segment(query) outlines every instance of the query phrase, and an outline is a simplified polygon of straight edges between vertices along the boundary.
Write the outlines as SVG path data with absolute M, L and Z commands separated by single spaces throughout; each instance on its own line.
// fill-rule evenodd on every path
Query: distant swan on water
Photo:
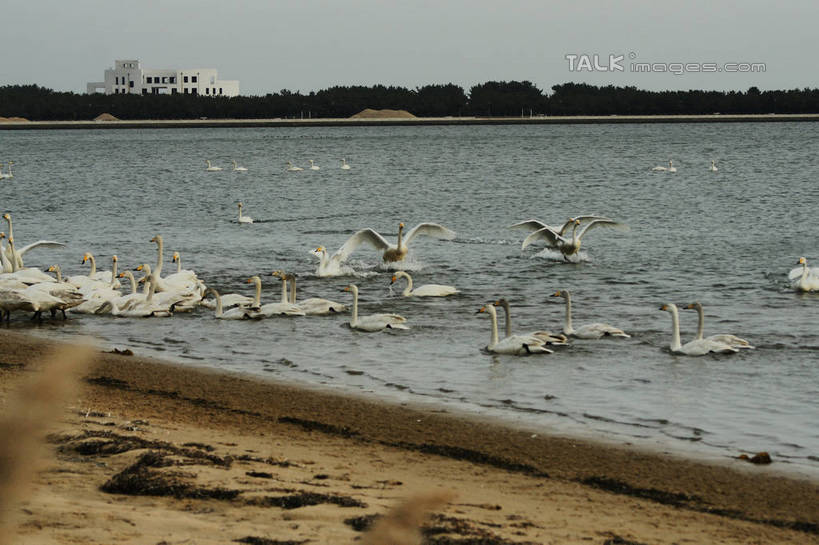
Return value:
M 221 171 L 223 170 L 222 167 L 214 166 L 212 166 L 210 160 L 205 160 L 205 161 L 207 165 L 206 171 L 210 172 Z
M 253 223 L 253 219 L 251 217 L 243 215 L 242 211 L 243 207 L 243 203 L 239 202 L 238 205 L 238 223 L 243 224 L 251 224 Z
M 287 171 L 292 172 L 294 172 L 303 171 L 304 169 L 300 167 L 293 165 L 291 161 L 287 161 L 287 165 L 288 165 Z
M 2 170 L 2 163 L 0 163 L 0 179 L 9 179 L 13 178 L 12 166 L 14 163 L 14 161 L 8 161 L 7 166 L 8 164 L 8 173 L 3 173 Z
M 238 166 L 237 162 L 234 160 L 232 160 L 233 167 L 232 171 L 243 172 L 247 172 L 248 170 L 247 168 L 242 166 Z
M 314 164 L 314 160 L 310 159 L 309 161 L 311 166 L 310 165 L 310 170 L 314 170 L 315 171 L 320 170 L 320 168 L 319 166 Z
M 349 164 L 348 165 L 345 158 L 342 158 L 342 164 L 340 168 L 344 170 L 350 170 L 351 168 Z
M 701 356 L 710 353 L 737 353 L 739 349 L 724 343 L 706 339 L 695 339 L 682 346 L 680 338 L 678 308 L 672 302 L 661 306 L 658 310 L 669 312 L 672 317 L 672 340 L 670 344 L 670 349 L 672 353 L 693 356 Z
M 656 166 L 652 168 L 652 171 L 661 172 L 675 172 L 677 171 L 676 167 L 673 166 L 673 161 L 669 160 L 667 168 L 666 166 Z
M 711 164 L 709 168 L 709 171 L 713 172 L 717 172 L 718 170 L 717 166 L 715 164 L 715 160 L 711 159 Z

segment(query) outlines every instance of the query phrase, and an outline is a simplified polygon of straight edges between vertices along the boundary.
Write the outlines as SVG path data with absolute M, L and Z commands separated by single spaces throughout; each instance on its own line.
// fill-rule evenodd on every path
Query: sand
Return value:
M 18 525 L 8 533 L 11 543 L 365 543 L 363 529 L 402 502 L 411 502 L 392 516 L 407 544 L 424 508 L 432 510 L 422 522 L 426 543 L 456 544 L 564 543 L 568 544 L 819 543 L 819 483 L 778 476 L 772 466 L 757 466 L 735 459 L 719 465 L 562 437 L 538 435 L 434 409 L 403 406 L 153 360 L 142 356 L 96 352 L 76 391 L 58 410 L 59 417 L 49 424 L 44 466 L 35 473 L 29 492 L 10 507 Z M 23 412 L 8 399 L 38 372 L 57 344 L 5 330 L 0 333 L 0 406 L 6 419 Z M 370 544 L 387 541 L 370 535 Z
M 383 109 L 377 110 L 368 108 L 349 117 L 352 119 L 402 119 L 415 118 L 416 116 L 405 110 Z

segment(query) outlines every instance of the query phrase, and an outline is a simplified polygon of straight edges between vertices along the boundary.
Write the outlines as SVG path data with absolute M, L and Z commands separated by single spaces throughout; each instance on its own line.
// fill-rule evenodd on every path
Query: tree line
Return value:
M 709 114 L 794 114 L 819 113 L 819 89 L 803 89 L 762 91 L 753 86 L 746 91 L 650 91 L 628 86 L 622 87 L 567 83 L 552 86 L 551 93 L 545 93 L 529 81 L 491 81 L 471 87 L 468 92 L 454 83 L 427 85 L 413 89 L 394 86 L 337 86 L 305 94 L 285 90 L 260 96 L 212 97 L 182 94 L 163 95 L 83 94 L 56 91 L 35 85 L 9 85 L 0 87 L 0 117 L 23 117 L 30 120 L 90 120 L 102 113 L 109 113 L 120 119 L 197 119 L 203 117 L 218 119 L 307 118 L 346 118 L 364 109 L 402 109 L 420 117 L 469 116 L 487 117 L 518 116 Z

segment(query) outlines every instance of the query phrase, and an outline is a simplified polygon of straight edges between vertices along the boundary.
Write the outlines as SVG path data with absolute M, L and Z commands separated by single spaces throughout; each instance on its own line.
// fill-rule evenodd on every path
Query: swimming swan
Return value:
M 735 348 L 742 349 L 754 349 L 754 347 L 746 340 L 730 334 L 715 334 L 705 338 L 709 340 L 723 343 Z M 698 314 L 698 327 L 697 334 L 695 338 L 697 340 L 703 339 L 704 331 L 704 312 L 702 304 L 697 301 L 686 306 L 683 308 L 697 310 Z
M 315 171 L 320 170 L 320 168 L 319 166 L 314 164 L 314 160 L 310 159 L 309 161 L 311 166 L 310 165 L 310 170 L 314 170 Z
M 8 161 L 7 166 L 8 164 L 8 173 L 2 173 L 2 163 L 0 163 L 0 179 L 9 179 L 13 178 L 12 166 L 14 163 L 14 161 Z
M 692 356 L 699 356 L 711 353 L 735 353 L 740 350 L 726 344 L 706 339 L 695 339 L 681 346 L 680 337 L 678 310 L 675 304 L 669 303 L 661 306 L 659 310 L 670 312 L 672 319 L 672 340 L 670 346 L 671 353 L 682 354 Z
M 718 172 L 718 169 L 716 165 L 715 164 L 715 160 L 711 159 L 711 164 L 709 168 L 709 171 L 714 172 Z
M 243 203 L 239 202 L 238 205 L 238 223 L 241 224 L 251 224 L 253 223 L 253 219 L 251 217 L 243 215 L 242 212 L 243 207 Z
M 260 300 L 261 292 L 261 279 L 257 274 L 247 280 L 248 283 L 254 283 L 255 287 L 255 296 L 251 314 L 252 318 L 266 318 L 274 316 L 304 316 L 305 312 L 298 306 L 287 301 L 287 290 L 286 279 L 282 277 L 282 297 L 280 302 L 269 303 L 262 305 Z M 271 274 L 276 275 L 275 271 Z
M 320 246 L 311 252 L 321 260 L 315 274 L 321 277 L 337 276 L 351 274 L 354 272 L 350 267 L 342 266 L 346 260 L 361 244 L 366 243 L 371 245 L 378 250 L 389 246 L 389 244 L 378 234 L 371 229 L 361 229 L 349 237 L 339 249 L 334 254 L 329 255 L 325 247 Z M 375 241 L 379 241 L 380 246 L 377 246 Z M 436 225 L 434 224 L 420 224 L 423 225 Z M 403 228 L 401 223 L 399 231 Z M 453 233 L 447 229 L 448 232 Z
M 675 172 L 677 171 L 676 167 L 673 166 L 673 161 L 669 159 L 668 166 L 669 167 L 661 166 L 656 166 L 652 168 L 652 171 L 661 172 Z
M 351 168 L 349 164 L 347 164 L 346 159 L 342 158 L 342 164 L 340 168 L 343 170 L 350 170 Z
M 571 295 L 568 290 L 558 290 L 551 296 L 556 297 L 563 297 L 566 302 L 566 311 L 563 332 L 565 335 L 572 336 L 583 339 L 599 339 L 606 336 L 625 338 L 631 338 L 623 330 L 604 323 L 596 323 L 586 324 L 576 329 L 572 325 L 572 310 Z
M 540 337 L 521 335 L 512 335 L 500 340 L 498 334 L 497 313 L 495 307 L 490 304 L 480 308 L 477 313 L 487 312 L 491 319 L 491 328 L 490 343 L 485 347 L 487 351 L 500 354 L 522 355 L 542 353 L 553 353 L 553 351 L 545 346 L 545 342 Z
M 353 298 L 353 306 L 351 319 L 349 323 L 351 328 L 370 332 L 380 331 L 384 329 L 410 329 L 405 323 L 407 319 L 400 315 L 383 313 L 361 316 L 358 315 L 358 289 L 356 285 L 351 284 L 344 288 L 344 291 L 352 292 Z
M 287 165 L 288 165 L 287 171 L 291 172 L 295 172 L 302 171 L 305 169 L 298 167 L 294 165 L 289 161 L 287 161 Z
M 801 266 L 795 268 L 790 271 L 789 276 L 790 283 L 792 288 L 798 291 L 804 292 L 819 291 L 819 272 L 807 266 L 807 261 L 805 257 L 800 257 L 797 264 Z
M 407 284 L 402 293 L 403 297 L 430 297 L 428 296 L 440 297 L 447 296 L 459 293 L 459 291 L 453 286 L 434 284 L 423 285 L 413 289 L 413 281 L 410 275 L 403 271 L 397 271 L 392 277 L 391 284 L 393 284 L 400 278 L 406 278 Z
M 594 219 L 590 221 L 578 232 L 578 227 L 583 223 L 579 220 L 575 220 L 570 237 L 566 237 L 548 227 L 542 228 L 529 234 L 524 240 L 521 247 L 522 250 L 535 241 L 542 240 L 546 242 L 549 247 L 560 251 L 566 261 L 570 261 L 570 257 L 575 259 L 580 249 L 582 238 L 589 230 L 604 227 L 622 230 L 628 230 L 628 226 L 610 219 Z
M 247 168 L 242 166 L 238 166 L 237 162 L 234 160 L 232 160 L 233 168 L 232 170 L 235 172 L 247 172 L 248 170 Z
M 241 307 L 232 308 L 226 311 L 223 311 L 223 303 L 222 298 L 216 289 L 211 287 L 207 289 L 206 293 L 212 293 L 215 299 L 215 317 L 218 319 L 232 319 L 234 320 L 249 319 L 253 318 L 251 310 Z
M 610 218 L 597 215 L 580 215 L 570 218 L 560 226 L 551 226 L 537 219 L 530 219 L 508 226 L 512 229 L 525 229 L 532 232 L 547 228 L 561 236 L 565 235 L 566 230 L 579 222 L 578 226 L 591 221 L 599 219 L 604 220 L 610 220 Z
M 368 243 L 376 249 L 383 252 L 382 258 L 384 262 L 394 262 L 401 261 L 407 256 L 409 243 L 417 236 L 424 235 L 440 239 L 451 240 L 455 238 L 456 234 L 455 232 L 441 225 L 433 223 L 420 223 L 408 231 L 405 240 L 403 237 L 403 230 L 405 225 L 402 221 L 398 227 L 397 243 L 394 245 L 388 242 L 383 236 L 371 229 L 363 229 L 355 234 L 361 237 L 362 241 Z
M 212 166 L 210 160 L 205 160 L 205 161 L 207 165 L 206 171 L 210 172 L 221 171 L 223 170 L 222 167 L 214 166 Z
M 526 336 L 534 336 L 540 338 L 548 345 L 568 345 L 568 338 L 563 334 L 557 334 L 547 330 L 539 330 L 530 332 L 523 334 Z M 501 306 L 505 312 L 506 337 L 512 336 L 512 332 L 511 311 L 509 302 L 505 298 L 501 298 L 493 303 L 493 306 Z
M 348 307 L 344 304 L 322 298 L 309 298 L 302 301 L 297 301 L 297 288 L 296 283 L 297 275 L 292 273 L 286 275 L 281 271 L 275 271 L 271 274 L 280 278 L 284 276 L 285 280 L 290 282 L 290 296 L 288 302 L 299 307 L 307 316 L 318 316 L 345 312 Z

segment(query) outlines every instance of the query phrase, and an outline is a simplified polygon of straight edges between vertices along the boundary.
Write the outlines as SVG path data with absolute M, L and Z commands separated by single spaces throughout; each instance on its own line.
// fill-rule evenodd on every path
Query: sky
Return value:
M 653 90 L 675 89 L 746 90 L 753 85 L 763 90 L 819 87 L 819 30 L 819 0 L 762 1 L 758 0 L 628 0 L 624 1 L 564 0 L 416 0 L 390 1 L 368 0 L 0 0 L 0 85 L 35 84 L 61 91 L 85 92 L 87 81 L 102 81 L 104 69 L 113 67 L 114 59 L 138 59 L 146 69 L 217 68 L 220 79 L 239 79 L 241 95 L 261 95 L 286 89 L 307 93 L 337 85 L 394 85 L 412 88 L 429 84 L 455 83 L 466 88 L 488 81 L 529 80 L 547 93 L 553 85 L 569 82 L 638 87 Z

